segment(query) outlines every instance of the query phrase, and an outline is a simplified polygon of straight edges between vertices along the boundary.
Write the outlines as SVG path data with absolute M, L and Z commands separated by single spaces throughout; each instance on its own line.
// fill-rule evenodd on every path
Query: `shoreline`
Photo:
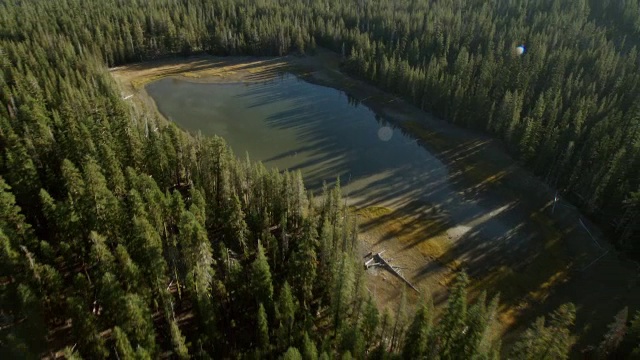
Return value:
M 504 327 L 498 333 L 510 332 L 505 341 L 538 316 L 549 313 L 562 302 L 588 296 L 586 289 L 577 294 L 575 290 L 586 286 L 588 278 L 600 272 L 603 264 L 607 266 L 606 271 L 625 276 L 636 275 L 627 269 L 629 264 L 615 258 L 615 252 L 609 242 L 599 241 L 610 253 L 604 260 L 576 276 L 575 272 L 598 255 L 584 239 L 584 235 L 574 219 L 581 214 L 575 209 L 560 206 L 551 217 L 550 212 L 554 191 L 508 155 L 502 143 L 485 135 L 457 126 L 433 117 L 398 97 L 389 94 L 362 81 L 351 78 L 339 71 L 339 56 L 321 50 L 317 55 L 309 57 L 288 56 L 279 58 L 236 57 L 228 58 L 200 55 L 189 58 L 169 58 L 112 69 L 111 73 L 123 89 L 131 92 L 136 100 L 151 106 L 160 114 L 154 100 L 146 93 L 145 84 L 167 77 L 176 77 L 190 82 L 219 84 L 252 83 L 274 79 L 280 72 L 289 72 L 310 83 L 333 88 L 351 96 L 396 127 L 406 132 L 449 168 L 450 176 L 456 178 L 456 187 L 464 198 L 472 199 L 488 209 L 499 208 L 501 203 L 516 202 L 515 209 L 507 214 L 498 214 L 507 225 L 514 228 L 524 221 L 541 230 L 538 239 L 531 245 L 537 253 L 530 259 L 522 259 L 518 265 L 502 265 L 495 270 L 493 264 L 480 265 L 477 276 L 479 284 L 469 292 L 477 293 L 483 289 L 506 290 L 518 295 L 507 294 L 507 303 L 501 307 L 501 322 Z M 591 342 L 603 334 L 603 330 L 619 309 L 614 307 L 595 321 L 579 313 L 576 327 Z M 379 218 L 382 227 L 400 218 L 420 217 L 409 208 L 396 208 L 391 211 L 391 217 Z M 377 233 L 364 231 L 364 236 L 373 247 Z M 464 267 L 463 253 L 448 254 L 454 261 L 461 260 L 460 267 Z M 454 263 L 454 268 L 443 270 L 450 272 L 435 281 L 441 284 L 458 266 Z M 587 224 L 596 238 L 604 238 L 600 230 Z M 626 299 L 636 299 L 640 293 L 636 284 L 633 294 L 627 294 Z M 555 268 L 566 262 L 570 264 L 567 268 Z M 595 307 L 596 298 L 587 302 Z M 450 227 L 457 228 L 459 224 L 454 222 Z M 599 303 L 598 310 L 606 310 Z M 580 345 L 588 343 L 581 338 Z M 489 219 L 495 218 L 492 211 Z M 381 203 L 366 206 L 385 205 Z

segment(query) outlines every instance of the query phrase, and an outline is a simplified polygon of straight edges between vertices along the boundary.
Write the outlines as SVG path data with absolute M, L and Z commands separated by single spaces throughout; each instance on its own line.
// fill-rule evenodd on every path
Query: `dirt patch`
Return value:
M 637 266 L 619 257 L 596 228 L 583 219 L 577 210 L 560 199 L 554 206 L 554 191 L 521 167 L 509 156 L 500 142 L 478 133 L 462 129 L 432 117 L 401 99 L 339 72 L 340 56 L 321 50 L 316 56 L 271 58 L 225 58 L 205 56 L 162 60 L 113 69 L 112 73 L 121 86 L 124 99 L 133 94 L 132 100 L 156 106 L 143 89 L 145 84 L 166 76 L 179 76 L 193 81 L 212 82 L 249 82 L 269 80 L 283 71 L 292 72 L 308 81 L 344 91 L 414 138 L 447 168 L 447 181 L 452 189 L 447 191 L 438 204 L 430 203 L 416 195 L 398 194 L 402 201 L 392 207 L 380 202 L 352 209 L 358 215 L 363 251 L 381 251 L 402 269 L 404 276 L 420 290 L 421 295 L 411 290 L 407 292 L 409 303 L 414 305 L 423 294 L 432 296 L 435 304 L 443 304 L 447 296 L 447 286 L 456 270 L 465 269 L 473 279 L 470 292 L 473 297 L 485 290 L 491 295 L 501 292 L 500 325 L 495 334 L 508 333 L 505 344 L 536 317 L 547 314 L 564 302 L 571 301 L 578 305 L 577 331 L 581 336 L 577 350 L 589 343 L 598 343 L 607 325 L 624 305 L 640 304 L 640 287 L 637 280 Z M 367 286 L 381 308 L 394 309 L 404 286 L 402 281 L 384 270 L 370 270 L 367 274 Z M 423 192 L 436 190 L 425 188 Z

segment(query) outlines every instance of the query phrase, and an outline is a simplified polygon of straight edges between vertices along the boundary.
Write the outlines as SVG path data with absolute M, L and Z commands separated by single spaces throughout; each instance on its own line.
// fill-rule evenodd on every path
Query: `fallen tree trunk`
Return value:
M 421 292 L 400 273 L 397 268 L 393 266 L 385 259 L 382 256 L 382 254 L 385 251 L 373 254 L 372 258 L 365 262 L 365 266 L 368 270 L 368 268 L 374 266 L 383 266 L 387 268 L 387 270 L 391 272 L 402 280 L 407 284 L 414 290 L 419 293 Z M 370 263 L 375 260 L 377 262 L 373 264 Z

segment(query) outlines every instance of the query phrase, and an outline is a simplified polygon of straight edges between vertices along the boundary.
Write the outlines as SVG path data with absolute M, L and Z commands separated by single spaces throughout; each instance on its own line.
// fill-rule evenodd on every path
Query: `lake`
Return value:
M 224 84 L 194 82 L 181 78 L 165 78 L 147 85 L 146 89 L 163 115 L 187 131 L 221 135 L 240 158 L 248 153 L 251 159 L 262 161 L 266 166 L 303 171 L 306 186 L 318 193 L 323 181 L 332 182 L 340 176 L 344 196 L 354 206 L 384 205 L 413 216 L 392 233 L 376 238 L 375 243 L 412 266 L 406 271 L 409 278 L 420 286 L 423 280 L 435 275 L 425 286 L 439 287 L 441 264 L 415 250 L 417 246 L 428 245 L 437 241 L 447 249 L 446 258 L 453 259 L 492 291 L 504 290 L 510 306 L 519 303 L 520 292 L 540 293 L 569 264 L 587 265 L 600 256 L 600 251 L 575 219 L 576 215 L 563 207 L 557 207 L 555 216 L 549 217 L 551 197 L 545 187 L 535 185 L 534 179 L 498 150 L 483 151 L 484 140 L 466 143 L 446 136 L 437 140 L 452 142 L 439 153 L 433 153 L 414 139 L 388 124 L 371 110 L 342 91 L 306 82 L 289 73 L 265 82 Z M 609 289 L 611 276 L 599 279 L 585 276 L 561 286 L 554 286 L 560 296 L 549 296 L 550 305 L 539 308 L 549 311 L 568 299 L 580 302 L 609 304 L 586 288 Z M 410 120 L 424 121 L 436 132 L 443 128 L 441 122 L 424 114 Z M 443 220 L 444 228 L 423 221 L 421 216 Z M 507 175 L 498 182 L 490 169 L 500 169 Z M 392 239 L 409 239 L 416 232 L 413 242 L 385 241 Z M 604 305 L 599 308 L 604 313 L 614 311 Z M 374 225 L 365 223 L 360 226 L 364 231 Z M 560 230 L 554 222 L 567 225 Z
M 291 74 L 284 73 L 273 79 L 265 82 L 223 84 L 194 82 L 180 78 L 165 78 L 146 85 L 146 91 L 155 101 L 160 112 L 183 129 L 208 135 L 216 134 L 224 138 L 237 156 L 243 157 L 248 153 L 251 159 L 263 162 L 268 167 L 302 171 L 307 187 L 315 191 L 320 190 L 323 180 L 330 184 L 339 176 L 345 194 L 364 203 L 393 203 L 399 195 L 406 197 L 430 184 L 446 182 L 448 171 L 440 162 L 413 139 L 385 122 L 372 111 L 342 91 L 306 82 Z M 441 202 L 449 191 L 431 193 L 430 202 Z

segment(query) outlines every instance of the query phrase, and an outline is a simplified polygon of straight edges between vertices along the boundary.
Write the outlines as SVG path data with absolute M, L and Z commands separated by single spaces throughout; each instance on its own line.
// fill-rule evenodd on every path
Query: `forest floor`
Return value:
M 599 231 L 572 206 L 561 199 L 554 205 L 555 192 L 512 159 L 501 142 L 480 133 L 458 127 L 433 117 L 399 98 L 343 74 L 340 70 L 340 57 L 322 49 L 314 56 L 291 56 L 276 58 L 194 56 L 187 58 L 169 58 L 111 69 L 121 88 L 123 97 L 156 107 L 144 90 L 144 84 L 168 76 L 177 76 L 203 82 L 250 82 L 270 79 L 283 71 L 292 72 L 308 81 L 344 91 L 414 138 L 446 167 L 448 175 L 446 189 L 439 204 L 427 202 L 421 194 L 442 189 L 417 188 L 406 191 L 378 188 L 370 193 L 350 197 L 350 203 L 358 217 L 363 253 L 385 250 L 385 254 L 419 290 L 420 294 L 408 288 L 406 292 L 410 305 L 415 305 L 424 295 L 431 296 L 436 305 L 444 304 L 447 297 L 447 288 L 458 269 L 465 269 L 471 277 L 470 294 L 475 298 L 484 290 L 491 296 L 500 293 L 501 304 L 498 325 L 494 330 L 506 344 L 537 317 L 548 314 L 564 302 L 573 301 L 578 309 L 575 333 L 579 337 L 574 356 L 587 345 L 598 343 L 615 314 L 625 306 L 640 304 L 640 285 L 637 265 L 618 254 Z M 367 288 L 374 295 L 379 306 L 394 312 L 404 286 L 401 280 L 384 270 L 374 269 L 367 272 Z

